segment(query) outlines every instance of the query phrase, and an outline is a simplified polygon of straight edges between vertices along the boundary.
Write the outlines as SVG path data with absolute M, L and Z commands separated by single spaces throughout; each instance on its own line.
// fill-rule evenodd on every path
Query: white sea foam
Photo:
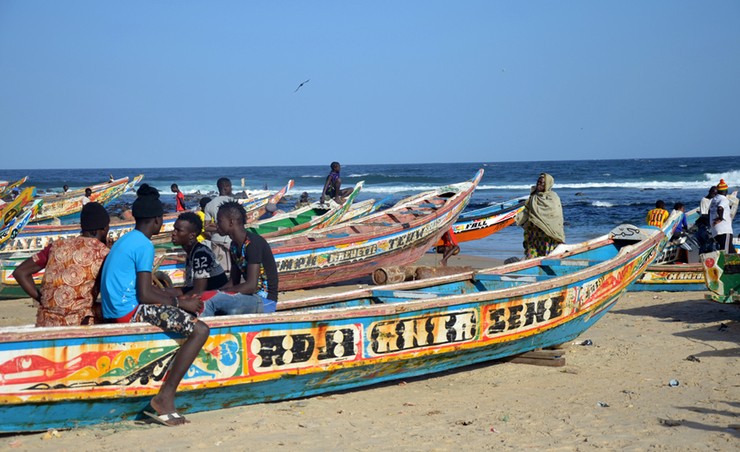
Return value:
M 602 207 L 609 208 L 614 206 L 613 204 L 608 202 L 602 201 L 595 201 L 591 204 L 595 207 Z
M 737 188 L 740 184 L 740 170 L 732 170 L 727 172 L 715 173 L 705 173 L 706 178 L 710 185 L 714 185 L 718 184 L 720 179 L 724 179 L 725 182 L 732 188 Z M 704 187 L 708 186 L 705 182 Z

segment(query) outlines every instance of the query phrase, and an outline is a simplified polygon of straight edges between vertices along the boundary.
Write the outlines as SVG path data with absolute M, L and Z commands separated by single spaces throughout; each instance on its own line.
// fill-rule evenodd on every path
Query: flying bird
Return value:
M 309 79 L 306 80 L 298 85 L 299 86 L 295 89 L 294 93 L 296 92 L 303 86 L 311 80 Z

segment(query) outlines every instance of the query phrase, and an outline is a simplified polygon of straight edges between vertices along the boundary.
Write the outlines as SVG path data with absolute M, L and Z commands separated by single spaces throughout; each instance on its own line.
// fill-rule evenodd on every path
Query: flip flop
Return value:
M 160 415 L 152 412 L 146 411 L 142 413 L 149 417 L 156 422 L 162 425 L 170 427 L 174 427 L 181 424 L 171 424 L 167 422 L 180 419 L 185 419 L 185 417 L 181 415 L 177 412 L 168 413 Z

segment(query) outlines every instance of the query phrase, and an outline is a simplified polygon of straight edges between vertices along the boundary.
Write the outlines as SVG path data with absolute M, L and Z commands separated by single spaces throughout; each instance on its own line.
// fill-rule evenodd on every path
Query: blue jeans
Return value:
M 262 298 L 257 295 L 235 294 L 231 294 L 220 292 L 205 302 L 204 310 L 200 317 L 209 317 L 219 315 L 236 315 L 243 314 L 260 313 L 264 312 L 264 303 Z

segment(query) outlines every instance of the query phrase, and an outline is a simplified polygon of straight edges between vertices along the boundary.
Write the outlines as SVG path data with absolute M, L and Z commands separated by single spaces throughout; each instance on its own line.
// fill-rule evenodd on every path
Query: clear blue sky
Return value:
M 321 165 L 336 159 L 350 164 L 700 156 L 740 154 L 740 1 L 338 1 L 63 1 L 1 0 L 0 5 L 0 148 L 3 168 Z M 300 82 L 310 81 L 294 93 Z

